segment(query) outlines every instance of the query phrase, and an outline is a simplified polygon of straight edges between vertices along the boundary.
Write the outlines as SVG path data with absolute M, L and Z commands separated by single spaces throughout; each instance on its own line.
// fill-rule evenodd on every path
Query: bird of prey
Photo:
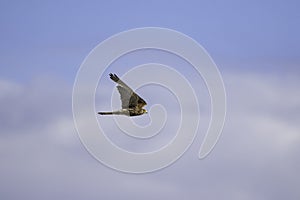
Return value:
M 120 94 L 122 106 L 122 109 L 117 111 L 107 112 L 98 112 L 98 114 L 103 115 L 118 115 L 135 116 L 142 115 L 148 112 L 143 107 L 148 104 L 139 96 L 127 85 L 115 74 L 109 73 L 110 77 L 113 81 L 117 83 L 117 88 Z

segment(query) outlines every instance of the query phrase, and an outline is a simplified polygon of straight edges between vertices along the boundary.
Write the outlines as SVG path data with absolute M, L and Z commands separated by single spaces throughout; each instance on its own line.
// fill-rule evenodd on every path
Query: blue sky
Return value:
M 300 195 L 298 188 L 300 179 L 298 171 L 300 163 L 299 155 L 300 151 L 300 95 L 299 91 L 300 77 L 300 17 L 298 1 L 253 1 L 85 1 L 0 1 L 0 101 L 1 105 L 0 122 L 0 199 L 7 199 L 124 199 L 153 199 L 150 195 L 157 195 L 157 199 L 181 199 L 186 196 L 192 199 L 299 199 Z M 196 155 L 203 136 L 196 138 L 195 143 L 181 159 L 170 167 L 158 172 L 144 175 L 132 175 L 120 173 L 103 166 L 91 157 L 80 142 L 75 129 L 72 116 L 72 87 L 77 71 L 84 59 L 95 46 L 112 35 L 129 29 L 151 26 L 170 28 L 179 31 L 193 38 L 207 50 L 218 66 L 223 76 L 228 100 L 227 120 L 222 137 L 213 152 L 206 159 L 199 161 Z M 107 93 L 115 86 L 105 76 L 101 80 L 106 88 L 104 94 L 100 94 L 98 99 L 108 101 Z M 151 97 L 151 91 L 145 89 L 146 98 Z M 208 102 L 206 98 L 201 105 L 204 109 Z M 102 109 L 109 104 L 97 105 Z M 205 130 L 206 124 L 199 128 Z M 154 102 L 160 102 L 156 96 Z
M 299 29 L 299 13 L 297 9 L 299 5 L 296 1 L 217 1 L 213 3 L 206 1 L 193 1 L 186 3 L 179 1 L 159 1 L 143 2 L 133 1 L 129 2 L 123 1 L 110 1 L 110 3 L 98 1 L 89 1 L 85 3 L 75 1 L 55 2 L 42 2 L 32 1 L 28 2 L 16 1 L 1 2 L 1 65 L 5 66 L 3 74 L 8 77 L 12 78 L 16 77 L 15 71 L 22 72 L 23 77 L 17 77 L 21 79 L 25 77 L 29 79 L 44 72 L 59 74 L 70 77 L 71 82 L 77 68 L 85 56 L 94 46 L 108 37 L 119 32 L 133 28 L 148 26 L 157 26 L 175 29 L 184 33 L 195 39 L 205 47 L 213 57 L 215 61 L 223 67 L 233 64 L 239 64 L 241 68 L 253 69 L 253 64 L 257 68 L 282 70 L 288 68 L 296 71 L 294 63 L 299 62 Z

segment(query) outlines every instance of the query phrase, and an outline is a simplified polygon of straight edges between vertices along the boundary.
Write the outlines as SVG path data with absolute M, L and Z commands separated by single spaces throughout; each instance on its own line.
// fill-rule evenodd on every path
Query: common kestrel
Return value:
M 110 77 L 113 81 L 117 83 L 117 88 L 120 94 L 122 106 L 122 109 L 117 111 L 107 112 L 98 112 L 98 114 L 103 115 L 118 115 L 135 116 L 142 115 L 148 112 L 143 107 L 147 104 L 144 99 L 143 99 L 138 95 L 127 85 L 115 74 L 109 73 Z

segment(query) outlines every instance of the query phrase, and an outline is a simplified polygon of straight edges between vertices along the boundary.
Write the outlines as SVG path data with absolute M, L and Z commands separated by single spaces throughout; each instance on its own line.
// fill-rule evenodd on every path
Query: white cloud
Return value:
M 74 127 L 71 110 L 71 95 L 72 87 L 62 81 L 48 80 L 39 80 L 23 85 L 8 81 L 0 80 L 0 96 L 1 110 L 0 119 L 4 120 L 1 125 L 0 142 L 0 198 L 12 199 L 23 198 L 29 198 L 60 199 L 64 198 L 81 199 L 85 198 L 92 199 L 135 199 L 152 199 L 154 194 L 159 198 L 182 199 L 185 195 L 192 199 L 204 198 L 209 199 L 279 199 L 283 197 L 287 199 L 299 199 L 300 194 L 297 188 L 300 179 L 297 167 L 300 163 L 299 155 L 300 149 L 300 129 L 299 120 L 300 97 L 298 88 L 300 80 L 293 76 L 285 77 L 283 81 L 280 76 L 255 74 L 232 73 L 223 75 L 227 91 L 228 103 L 227 121 L 225 125 L 224 132 L 212 153 L 205 160 L 198 160 L 197 155 L 203 135 L 198 136 L 191 148 L 180 160 L 168 168 L 158 172 L 144 175 L 133 175 L 120 173 L 103 166 L 91 157 L 80 142 Z

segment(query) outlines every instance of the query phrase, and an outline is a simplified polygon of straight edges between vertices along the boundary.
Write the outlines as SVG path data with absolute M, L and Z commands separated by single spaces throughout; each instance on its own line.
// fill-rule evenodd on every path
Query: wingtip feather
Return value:
M 119 78 L 116 74 L 111 73 L 109 74 L 111 79 L 116 82 L 120 79 Z

